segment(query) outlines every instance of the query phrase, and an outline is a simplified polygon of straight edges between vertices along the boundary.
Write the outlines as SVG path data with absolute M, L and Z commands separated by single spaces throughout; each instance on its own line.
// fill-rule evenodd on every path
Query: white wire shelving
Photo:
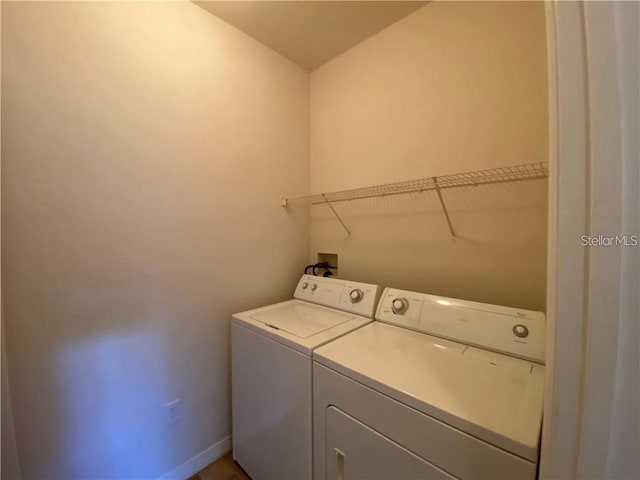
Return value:
M 334 208 L 333 203 L 388 196 L 433 191 L 437 193 L 441 205 L 452 237 L 455 239 L 455 234 L 441 190 L 454 188 L 469 187 L 548 178 L 548 162 L 542 162 L 533 163 L 439 176 L 428 177 L 406 181 L 358 188 L 347 190 L 291 197 L 282 197 L 281 206 L 293 206 L 326 204 L 342 225 L 349 236 L 350 231 Z

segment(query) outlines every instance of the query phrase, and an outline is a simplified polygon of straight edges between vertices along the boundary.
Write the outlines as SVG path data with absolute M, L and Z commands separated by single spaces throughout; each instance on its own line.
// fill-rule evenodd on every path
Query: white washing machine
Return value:
M 304 275 L 299 282 L 294 294 L 295 299 L 233 315 L 232 324 L 232 387 L 233 457 L 253 480 L 272 479 L 304 480 L 312 478 L 312 355 L 313 350 L 372 321 L 380 291 L 379 286 L 336 279 Z
M 542 313 L 386 288 L 378 305 L 375 321 L 314 351 L 314 478 L 319 479 L 471 479 L 532 479 L 536 478 L 543 405 L 544 365 L 544 317 Z

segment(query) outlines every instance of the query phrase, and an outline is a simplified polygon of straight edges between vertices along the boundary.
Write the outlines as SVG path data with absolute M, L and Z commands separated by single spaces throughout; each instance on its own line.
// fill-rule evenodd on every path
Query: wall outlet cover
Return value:
M 177 422 L 182 419 L 182 406 L 181 401 L 179 398 L 165 404 L 166 412 L 166 424 L 169 425 L 175 424 Z

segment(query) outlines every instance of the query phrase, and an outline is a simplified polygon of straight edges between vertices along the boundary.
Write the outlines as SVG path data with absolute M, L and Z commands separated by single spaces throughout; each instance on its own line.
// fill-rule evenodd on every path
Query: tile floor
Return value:
M 189 480 L 250 480 L 250 479 L 237 463 L 234 462 L 231 451 L 219 459 L 188 479 Z

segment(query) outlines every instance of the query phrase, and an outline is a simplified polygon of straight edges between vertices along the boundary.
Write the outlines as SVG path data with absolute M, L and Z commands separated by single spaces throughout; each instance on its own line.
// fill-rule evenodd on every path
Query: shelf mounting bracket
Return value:
M 351 236 L 351 233 L 331 203 L 327 198 L 325 194 L 322 194 L 322 199 L 323 197 L 324 201 L 328 206 L 331 210 L 334 215 L 338 220 L 344 229 L 347 233 L 347 236 Z
M 446 205 L 444 201 L 438 181 L 438 177 L 434 176 L 433 179 L 434 185 L 445 217 L 449 228 L 452 239 L 454 242 L 456 238 L 448 212 Z

